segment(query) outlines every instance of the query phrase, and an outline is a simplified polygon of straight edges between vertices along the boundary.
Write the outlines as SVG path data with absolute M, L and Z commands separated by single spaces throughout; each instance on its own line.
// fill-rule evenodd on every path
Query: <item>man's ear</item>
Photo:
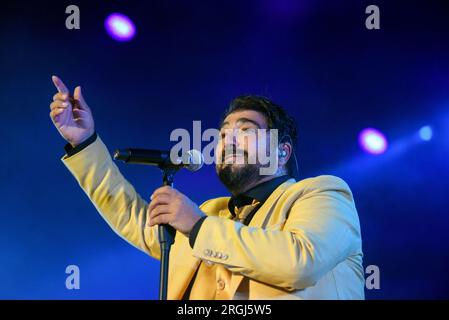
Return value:
M 279 165 L 282 166 L 286 165 L 290 158 L 292 154 L 292 145 L 288 142 L 286 142 L 279 145 Z

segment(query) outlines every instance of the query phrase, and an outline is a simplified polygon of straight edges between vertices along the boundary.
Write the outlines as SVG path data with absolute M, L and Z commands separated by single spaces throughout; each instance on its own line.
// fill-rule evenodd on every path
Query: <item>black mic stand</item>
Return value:
M 174 242 L 176 231 L 174 228 L 167 224 L 159 224 L 158 227 L 158 231 L 160 247 L 161 251 L 160 268 L 159 298 L 161 300 L 167 300 L 168 277 L 169 261 L 169 257 L 171 246 Z M 170 167 L 165 167 L 162 165 L 158 167 L 160 167 L 163 173 L 163 186 L 168 186 L 173 187 L 174 174 L 178 170 Z
M 155 150 L 133 149 L 127 149 L 125 150 L 116 150 L 114 154 L 114 159 L 132 163 L 145 164 L 154 164 L 159 162 L 158 167 L 162 170 L 163 176 L 163 186 L 173 186 L 174 175 L 182 166 L 171 162 L 168 153 Z M 167 224 L 160 224 L 158 227 L 158 236 L 161 250 L 159 298 L 161 300 L 167 300 L 168 277 L 169 261 L 169 257 L 171 246 L 174 242 L 176 231 L 173 227 Z M 197 170 L 200 168 L 194 168 Z

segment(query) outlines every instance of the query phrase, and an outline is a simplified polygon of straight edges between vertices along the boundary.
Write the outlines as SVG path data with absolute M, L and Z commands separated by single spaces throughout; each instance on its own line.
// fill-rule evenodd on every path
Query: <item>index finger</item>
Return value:
M 63 83 L 61 79 L 56 76 L 53 75 L 52 78 L 52 80 L 55 86 L 60 93 L 67 94 L 69 93 L 69 91 L 65 84 Z
M 159 188 L 154 191 L 150 198 L 151 200 L 155 197 L 162 194 L 166 194 L 170 195 L 175 189 L 172 187 L 168 186 L 164 186 Z

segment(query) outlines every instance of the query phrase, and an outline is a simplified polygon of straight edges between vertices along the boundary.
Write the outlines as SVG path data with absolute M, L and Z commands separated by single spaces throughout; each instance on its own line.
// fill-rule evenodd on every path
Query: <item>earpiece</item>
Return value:
M 299 169 L 298 160 L 295 153 L 295 150 L 292 149 L 292 153 L 293 159 L 295 163 L 296 171 L 296 179 L 298 175 L 299 177 Z M 284 135 L 280 140 L 281 144 L 284 140 L 285 137 L 287 142 L 290 142 L 291 145 L 293 145 L 293 143 L 291 137 L 288 135 Z M 283 150 L 284 149 L 279 148 L 279 157 L 282 158 L 286 157 L 287 155 L 287 151 Z M 295 173 L 291 173 L 293 177 L 295 177 Z
M 285 157 L 287 156 L 287 152 L 284 150 L 280 150 L 280 157 L 284 158 Z

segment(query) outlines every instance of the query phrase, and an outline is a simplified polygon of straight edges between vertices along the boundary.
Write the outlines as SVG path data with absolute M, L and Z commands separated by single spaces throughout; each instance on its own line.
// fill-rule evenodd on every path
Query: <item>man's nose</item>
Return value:
M 232 145 L 236 145 L 237 141 L 237 134 L 236 130 L 234 130 L 228 129 L 230 130 L 226 130 L 225 134 L 224 143 L 225 146 Z

